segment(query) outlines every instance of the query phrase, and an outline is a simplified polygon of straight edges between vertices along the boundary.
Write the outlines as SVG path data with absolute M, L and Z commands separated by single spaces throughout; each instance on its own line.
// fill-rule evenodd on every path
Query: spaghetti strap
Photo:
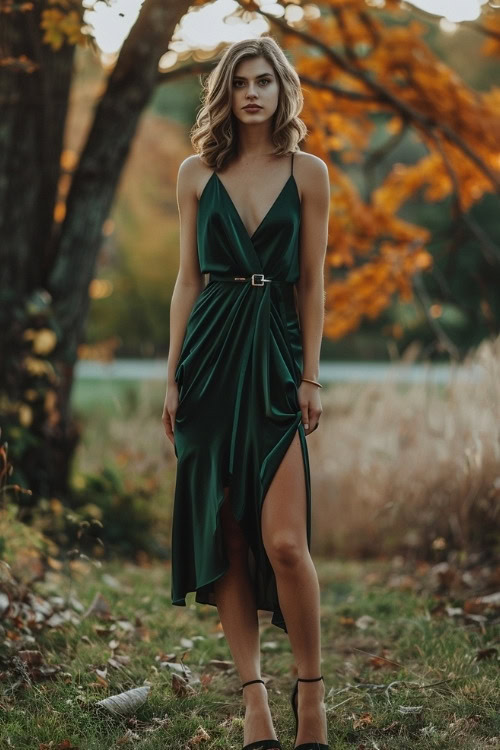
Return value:
M 294 152 L 292 152 L 291 159 L 291 175 L 293 175 L 293 164 Z

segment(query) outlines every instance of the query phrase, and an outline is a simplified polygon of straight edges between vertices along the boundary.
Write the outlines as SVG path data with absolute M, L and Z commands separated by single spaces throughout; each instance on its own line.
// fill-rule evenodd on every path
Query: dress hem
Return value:
M 305 437 L 300 430 L 302 415 L 299 413 L 297 425 L 293 431 L 291 440 L 288 444 L 278 465 L 280 466 L 297 433 L 299 434 L 299 440 L 301 449 L 304 474 L 306 501 L 306 536 L 310 550 L 310 508 L 309 473 L 307 450 L 303 443 Z M 194 592 L 196 603 L 206 605 L 217 606 L 216 601 L 211 601 L 208 594 L 202 601 L 198 591 L 214 583 L 225 575 L 231 566 L 227 565 L 222 572 L 218 573 L 208 580 L 186 591 L 184 596 L 172 600 L 172 606 L 186 606 L 186 595 Z M 275 606 L 256 606 L 256 611 L 273 612 L 271 623 L 288 633 L 286 624 L 281 612 L 278 601 Z M 276 473 L 277 468 L 268 482 L 263 486 L 262 501 L 260 511 L 260 518 L 262 514 L 262 508 L 268 493 L 270 485 Z M 222 500 L 219 504 L 216 515 L 217 520 L 216 531 L 220 528 L 220 511 L 225 500 L 224 493 Z M 228 496 L 231 491 L 231 482 L 223 485 L 229 489 Z M 244 519 L 235 516 L 235 521 L 239 523 Z

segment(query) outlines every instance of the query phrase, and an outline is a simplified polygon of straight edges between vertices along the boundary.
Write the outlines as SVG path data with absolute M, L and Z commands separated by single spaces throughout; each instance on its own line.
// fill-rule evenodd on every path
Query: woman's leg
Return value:
M 232 513 L 227 492 L 221 511 L 221 518 L 223 533 L 230 563 L 230 567 L 226 574 L 215 582 L 215 593 L 219 617 L 236 667 L 242 683 L 261 677 L 260 668 L 260 649 L 259 626 L 256 605 L 247 564 L 248 547 L 239 525 Z M 246 708 L 243 745 L 266 738 L 276 738 L 268 703 L 267 691 L 263 683 L 254 683 L 243 688 L 243 696 Z
M 262 529 L 264 545 L 276 577 L 280 607 L 284 617 L 299 677 L 317 677 L 322 674 L 321 669 L 320 594 L 317 574 L 307 546 L 306 527 L 306 502 L 305 479 L 302 452 L 297 432 L 272 481 L 263 504 L 262 515 Z M 324 684 L 322 680 L 315 682 L 298 682 L 299 729 L 296 744 L 309 741 L 327 743 L 327 728 L 324 701 Z

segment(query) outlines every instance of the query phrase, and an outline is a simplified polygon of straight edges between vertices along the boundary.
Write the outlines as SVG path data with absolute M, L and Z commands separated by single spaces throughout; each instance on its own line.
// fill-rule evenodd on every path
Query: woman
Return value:
M 297 148 L 308 131 L 298 116 L 303 103 L 298 75 L 271 36 L 232 43 L 205 82 L 204 100 L 190 138 L 196 152 L 180 165 L 177 190 L 180 219 L 180 267 L 172 298 L 166 398 L 162 420 L 178 461 L 172 530 L 172 604 L 183 606 L 188 591 L 196 591 L 196 602 L 215 605 L 244 689 L 245 713 L 244 750 L 279 750 L 260 670 L 258 609 L 273 611 L 272 623 L 288 632 L 299 675 L 290 699 L 296 719 L 296 750 L 328 748 L 320 648 L 319 584 L 310 554 L 311 494 L 306 436 L 318 427 L 321 411 L 318 377 L 324 306 L 323 270 L 326 250 L 329 201 L 328 169 L 322 160 Z M 202 283 L 205 272 L 210 274 L 208 285 Z

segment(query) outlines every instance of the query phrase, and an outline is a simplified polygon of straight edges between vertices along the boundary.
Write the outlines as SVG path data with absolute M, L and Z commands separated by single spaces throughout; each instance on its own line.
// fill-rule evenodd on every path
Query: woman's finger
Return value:
M 307 430 L 309 427 L 309 406 L 307 403 L 306 405 L 301 407 L 303 428 Z

